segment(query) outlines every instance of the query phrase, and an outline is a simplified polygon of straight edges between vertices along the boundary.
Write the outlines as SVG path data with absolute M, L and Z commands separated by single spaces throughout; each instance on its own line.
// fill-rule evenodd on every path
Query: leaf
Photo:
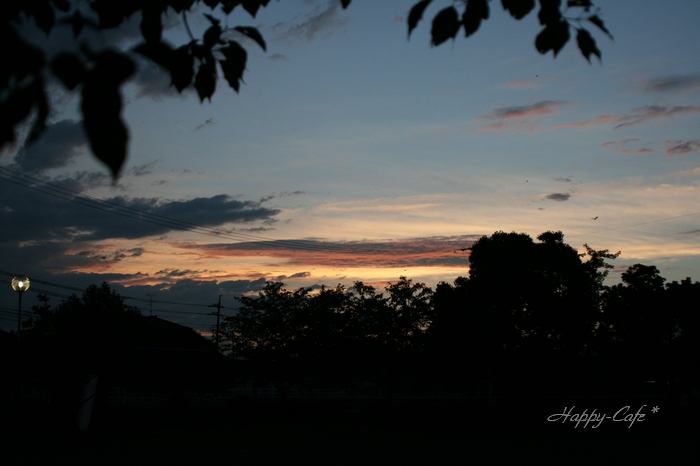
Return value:
M 120 84 L 136 70 L 132 61 L 126 56 L 114 51 L 108 51 L 102 53 L 95 58 L 95 66 L 87 73 L 83 84 L 81 108 L 83 115 L 83 123 L 94 155 L 109 167 L 115 181 L 126 158 L 128 131 L 120 115 L 122 107 L 122 101 L 119 89 Z
M 67 89 L 72 90 L 80 84 L 85 78 L 85 73 L 86 73 L 84 65 L 76 55 L 69 53 L 62 53 L 54 57 L 50 64 L 52 73 L 58 78 Z
M 251 16 L 255 17 L 256 14 L 258 10 L 262 3 L 258 0 L 242 0 L 241 3 L 243 7 Z
M 555 24 L 561 21 L 562 17 L 560 10 L 561 0 L 540 0 L 541 7 L 538 15 L 539 21 L 541 25 Z
M 570 38 L 568 22 L 561 21 L 555 24 L 548 24 L 540 33 L 536 38 L 535 45 L 537 49 L 541 54 L 545 54 L 552 49 L 555 57 Z
M 216 85 L 216 70 L 215 66 L 216 60 L 212 58 L 201 63 L 197 72 L 194 85 L 200 98 L 201 103 L 206 97 L 211 101 L 211 97 L 214 93 Z
M 0 127 L 0 148 L 6 143 L 10 143 L 14 142 L 15 138 L 14 126 L 25 119 L 30 113 L 34 100 L 33 90 L 30 86 L 26 86 L 18 90 L 16 90 L 7 98 L 0 102 L 0 114 L 2 117 L 2 124 Z
M 36 2 L 32 2 L 28 9 L 28 13 L 33 16 L 37 26 L 47 34 L 48 36 L 55 22 L 55 12 L 51 5 L 46 1 L 40 1 Z
M 222 2 L 222 9 L 227 15 L 231 13 L 235 7 L 241 4 L 241 0 L 226 0 Z
M 163 28 L 161 20 L 161 11 L 155 7 L 151 7 L 149 3 L 149 6 L 142 9 L 142 20 L 140 26 L 141 33 L 146 42 L 160 42 L 162 34 Z
M 214 26 L 220 25 L 220 20 L 216 18 L 209 14 L 205 13 L 204 14 L 204 15 L 211 23 Z M 213 5 L 210 5 L 213 9 L 218 1 Z
M 210 49 L 219 41 L 222 31 L 221 27 L 217 24 L 216 24 L 209 27 L 205 32 L 203 36 L 203 45 L 205 49 Z
M 465 37 L 468 37 L 478 30 L 482 19 L 488 19 L 489 15 L 489 8 L 486 0 L 469 0 L 462 18 L 462 23 L 465 29 Z
M 588 11 L 590 7 L 594 6 L 593 5 L 590 0 L 568 0 L 567 3 L 567 7 L 583 7 Z
M 510 12 L 511 16 L 518 20 L 522 19 L 525 16 L 535 7 L 535 0 L 502 0 L 502 4 L 504 9 Z
M 27 139 L 27 143 L 30 144 L 37 140 L 46 128 L 46 121 L 49 115 L 49 107 L 44 88 L 43 80 L 39 78 L 34 82 L 34 102 L 36 109 L 36 117 Z
M 97 13 L 99 18 L 99 24 L 101 29 L 113 28 L 119 26 L 123 21 L 141 8 L 142 4 L 137 0 L 123 0 L 119 1 L 109 0 L 94 0 L 89 3 L 91 9 Z
M 169 70 L 171 68 L 173 61 L 173 56 L 174 50 L 167 44 L 163 42 L 153 42 L 147 43 L 143 42 L 133 48 L 134 51 L 142 55 L 162 67 Z
M 595 25 L 612 39 L 613 39 L 613 37 L 609 31 L 605 26 L 602 20 L 596 15 L 594 15 L 586 19 Z
M 171 83 L 180 92 L 189 86 L 194 76 L 194 58 L 190 53 L 189 48 L 186 44 L 176 49 L 172 54 L 172 60 L 169 67 L 171 75 Z
M 234 29 L 252 39 L 260 45 L 262 49 L 266 51 L 266 44 L 264 38 L 256 28 L 252 27 L 237 26 Z
M 597 48 L 595 40 L 593 39 L 588 31 L 584 29 L 579 29 L 577 35 L 577 41 L 579 48 L 586 59 L 590 62 L 590 57 L 591 53 L 595 54 L 602 63 L 601 53 L 599 49 Z
M 70 10 L 70 4 L 68 0 L 50 0 L 53 4 L 59 11 L 66 12 Z
M 341 0 L 341 4 L 343 9 L 346 9 L 349 5 L 351 2 L 351 0 Z
M 412 31 L 416 27 L 418 22 L 422 19 L 422 15 L 427 7 L 433 0 L 422 0 L 413 6 L 410 11 L 408 17 L 408 34 L 409 38 Z
M 71 24 L 75 39 L 77 38 L 82 30 L 84 26 L 84 20 L 82 15 L 79 10 L 76 10 L 71 18 Z
M 231 88 L 238 92 L 240 87 L 239 81 L 242 81 L 242 76 L 245 69 L 247 54 L 246 50 L 234 41 L 229 41 L 229 46 L 224 48 L 219 51 L 224 55 L 225 59 L 218 62 L 224 74 L 224 77 L 228 82 Z
M 432 44 L 435 46 L 439 45 L 449 39 L 454 39 L 460 27 L 457 10 L 453 7 L 447 7 L 438 13 L 433 20 L 431 32 L 432 40 Z

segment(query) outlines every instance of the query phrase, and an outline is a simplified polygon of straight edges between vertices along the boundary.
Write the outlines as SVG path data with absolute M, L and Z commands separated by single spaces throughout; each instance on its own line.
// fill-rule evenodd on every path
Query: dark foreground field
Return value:
M 632 424 L 607 419 L 596 429 L 571 422 L 547 422 L 547 416 L 564 411 L 564 406 L 529 408 L 521 406 L 475 407 L 455 404 L 422 402 L 396 403 L 388 408 L 382 405 L 341 402 L 317 403 L 296 401 L 283 407 L 274 402 L 203 404 L 105 404 L 96 410 L 94 423 L 88 433 L 78 433 L 70 428 L 30 423 L 31 412 L 26 414 L 20 424 L 3 426 L 0 465 L 46 465 L 53 464 L 88 465 L 366 465 L 534 464 L 545 465 L 633 464 L 700 465 L 700 441 L 696 408 L 664 406 L 654 415 L 647 405 L 645 420 Z M 620 408 L 604 407 L 596 410 L 612 416 Z M 641 406 L 631 406 L 630 412 L 635 413 Z M 582 413 L 585 407 L 576 407 L 574 412 Z

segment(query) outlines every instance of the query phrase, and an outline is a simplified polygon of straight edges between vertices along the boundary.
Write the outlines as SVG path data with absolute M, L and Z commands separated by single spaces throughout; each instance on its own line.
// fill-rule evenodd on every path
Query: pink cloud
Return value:
M 645 147 L 639 148 L 630 148 L 626 145 L 638 142 L 641 140 L 638 138 L 630 138 L 619 141 L 612 141 L 601 144 L 601 147 L 618 147 L 620 148 L 612 153 L 619 154 L 629 154 L 640 155 L 645 154 L 657 152 L 655 151 L 657 150 Z
M 665 154 L 670 157 L 682 155 L 695 152 L 700 152 L 700 139 L 685 141 L 675 140 L 665 140 L 666 147 Z
M 627 126 L 632 126 L 642 124 L 654 119 L 665 118 L 674 118 L 678 116 L 700 113 L 700 106 L 677 106 L 669 107 L 668 106 L 645 106 L 632 109 L 629 114 L 622 116 L 610 114 L 599 115 L 589 120 L 561 124 L 554 126 L 555 129 L 560 128 L 577 128 L 600 125 L 615 125 L 613 129 L 620 129 Z

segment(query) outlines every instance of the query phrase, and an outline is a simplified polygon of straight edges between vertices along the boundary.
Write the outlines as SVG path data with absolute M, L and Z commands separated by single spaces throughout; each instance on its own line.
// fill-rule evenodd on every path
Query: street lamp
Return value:
M 30 280 L 25 276 L 17 276 L 13 278 L 11 283 L 12 289 L 18 292 L 19 299 L 18 312 L 17 339 L 20 340 L 21 324 L 21 313 L 22 293 L 28 290 L 30 286 Z

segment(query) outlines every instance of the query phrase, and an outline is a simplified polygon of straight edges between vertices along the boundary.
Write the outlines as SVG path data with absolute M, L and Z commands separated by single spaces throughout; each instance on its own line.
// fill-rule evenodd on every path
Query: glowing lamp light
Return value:
M 13 290 L 18 292 L 19 303 L 18 305 L 17 328 L 17 338 L 19 341 L 21 334 L 21 325 L 22 293 L 28 290 L 30 286 L 30 280 L 25 276 L 16 276 L 11 280 L 11 285 Z
M 11 285 L 13 290 L 19 292 L 23 292 L 28 290 L 30 286 L 30 280 L 25 276 L 17 276 L 12 279 Z

